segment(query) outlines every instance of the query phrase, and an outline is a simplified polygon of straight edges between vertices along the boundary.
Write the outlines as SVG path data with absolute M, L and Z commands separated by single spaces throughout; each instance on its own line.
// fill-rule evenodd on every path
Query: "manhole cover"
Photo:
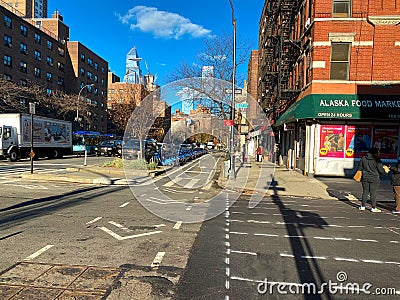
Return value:
M 52 264 L 25 262 L 20 262 L 0 274 L 0 293 L 1 299 L 38 299 L 42 300 L 47 299 L 104 299 L 110 292 L 113 286 L 122 275 L 122 269 L 101 267 Z

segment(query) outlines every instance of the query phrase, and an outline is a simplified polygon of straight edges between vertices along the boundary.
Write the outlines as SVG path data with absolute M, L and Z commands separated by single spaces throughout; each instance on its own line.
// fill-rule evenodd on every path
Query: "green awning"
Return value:
M 278 119 L 274 125 L 277 126 L 303 119 L 350 119 L 348 120 L 362 119 L 389 120 L 400 120 L 400 95 L 391 96 L 379 95 L 336 94 L 314 94 L 308 95 L 296 102 L 285 111 Z

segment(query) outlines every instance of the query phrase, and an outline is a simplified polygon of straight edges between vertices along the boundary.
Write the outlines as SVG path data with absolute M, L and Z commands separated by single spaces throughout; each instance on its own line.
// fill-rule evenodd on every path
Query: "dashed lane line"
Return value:
M 32 254 L 24 259 L 24 261 L 28 261 L 32 260 L 46 251 L 54 246 L 55 245 L 48 245 L 44 247 Z
M 163 259 L 164 255 L 165 257 L 165 252 L 158 252 L 155 257 L 151 265 L 152 268 L 157 269 L 161 263 Z

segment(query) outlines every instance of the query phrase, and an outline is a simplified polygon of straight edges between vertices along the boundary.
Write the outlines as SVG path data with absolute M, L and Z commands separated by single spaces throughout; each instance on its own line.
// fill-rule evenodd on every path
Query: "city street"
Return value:
M 328 186 L 327 191 L 336 198 L 296 196 L 280 196 L 279 191 L 284 190 L 287 184 L 309 184 L 307 177 L 292 173 L 286 175 L 288 182 L 274 181 L 268 195 L 253 209 L 248 208 L 249 196 L 241 195 L 235 203 L 229 201 L 237 192 L 219 189 L 214 180 L 221 174 L 214 164 L 217 156 L 206 155 L 181 167 L 134 185 L 102 185 L 26 180 L 16 177 L 28 167 L 26 162 L 13 163 L 1 162 L 2 200 L 0 204 L 0 238 L 2 257 L 0 264 L 0 292 L 6 300 L 17 292 L 30 299 L 67 299 L 71 296 L 92 299 L 348 299 L 375 299 L 380 292 L 382 299 L 395 299 L 400 291 L 396 279 L 400 266 L 396 251 L 400 242 L 400 218 L 383 207 L 390 204 L 391 193 L 386 182 L 381 185 L 378 201 L 384 212 L 376 214 L 358 211 L 359 186 L 351 180 L 336 178 L 319 178 Z M 218 194 L 213 203 L 222 202 L 223 213 L 205 222 L 189 224 L 181 221 L 168 221 L 156 215 L 176 211 L 180 218 L 197 215 L 203 217 L 216 208 L 206 203 Z M 80 166 L 82 157 L 59 160 L 46 160 L 35 162 L 39 172 L 63 172 L 63 168 Z M 106 158 L 89 157 L 89 164 L 99 164 Z M 351 288 L 357 288 L 360 295 L 353 295 Z M 155 209 L 154 215 L 144 207 Z

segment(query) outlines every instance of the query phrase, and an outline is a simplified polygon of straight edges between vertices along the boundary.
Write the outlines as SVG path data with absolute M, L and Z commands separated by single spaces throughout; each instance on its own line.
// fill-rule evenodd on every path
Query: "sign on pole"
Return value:
M 244 109 L 248 108 L 248 103 L 235 103 L 235 108 L 240 109 Z
M 231 88 L 227 88 L 226 90 L 225 88 L 225 93 L 228 94 L 232 94 L 232 90 Z M 235 94 L 242 94 L 242 89 L 235 89 Z
M 224 126 L 233 126 L 234 124 L 233 120 L 224 120 Z

